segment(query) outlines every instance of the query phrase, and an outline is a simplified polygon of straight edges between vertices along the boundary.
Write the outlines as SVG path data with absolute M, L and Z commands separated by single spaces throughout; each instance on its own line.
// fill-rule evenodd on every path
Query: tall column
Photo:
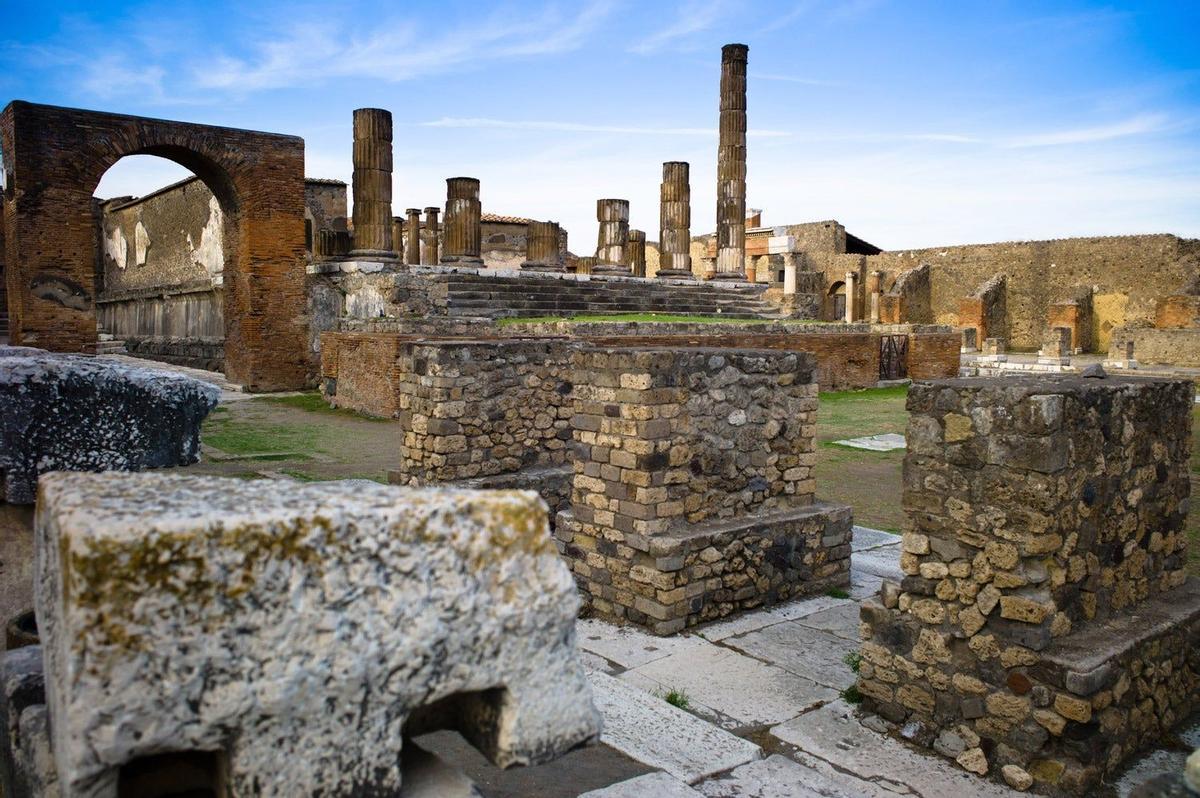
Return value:
M 434 206 L 425 208 L 425 257 L 423 262 L 428 265 L 437 265 L 439 261 L 439 215 L 441 208 Z
M 748 54 L 748 46 L 741 44 L 729 44 L 722 48 L 717 189 L 717 257 L 715 279 L 745 280 L 746 180 L 746 81 Z
M 796 257 L 794 253 L 783 253 L 784 271 L 783 291 L 784 295 L 794 295 L 797 291 L 797 270 Z
M 630 271 L 625 265 L 625 251 L 628 239 L 629 201 L 621 199 L 599 199 L 597 203 L 597 218 L 599 223 L 598 242 L 596 254 L 596 266 L 593 273 L 601 275 L 629 275 Z
M 412 265 L 419 265 L 421 261 L 420 216 L 420 209 L 409 207 L 406 211 L 407 217 L 407 245 L 405 251 L 405 263 Z
M 882 291 L 883 271 L 870 271 L 868 275 L 866 288 L 869 296 L 869 319 L 871 323 L 876 324 L 880 323 L 881 316 L 880 311 L 880 300 Z
M 531 221 L 527 224 L 526 237 L 526 258 L 520 268 L 533 271 L 565 272 L 559 245 L 562 230 L 557 222 Z
M 479 198 L 480 184 L 478 179 L 466 177 L 447 178 L 447 197 L 444 233 L 444 251 L 440 262 L 479 266 L 483 263 L 481 256 L 481 204 Z
M 664 162 L 663 167 L 663 178 L 660 187 L 660 262 L 657 276 L 661 278 L 694 279 L 690 249 L 690 195 L 689 164 L 685 162 Z
M 633 277 L 646 277 L 646 235 L 644 231 L 630 229 L 626 249 L 626 262 L 630 269 Z
M 845 314 L 844 321 L 847 323 L 853 323 L 856 315 L 856 297 L 857 285 L 856 287 L 857 275 L 855 272 L 847 272 L 845 276 Z
M 353 194 L 354 250 L 350 253 L 352 257 L 381 259 L 395 259 L 392 238 L 392 114 L 384 109 L 363 108 L 353 111 Z
M 391 232 L 393 249 L 398 255 L 404 251 L 404 241 L 405 223 L 403 219 L 399 217 L 392 217 Z

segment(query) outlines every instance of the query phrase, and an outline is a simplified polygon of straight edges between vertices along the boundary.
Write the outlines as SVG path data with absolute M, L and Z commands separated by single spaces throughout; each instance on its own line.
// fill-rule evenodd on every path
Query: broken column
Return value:
M 857 315 L 857 272 L 846 272 L 845 277 L 845 310 L 844 321 L 847 323 L 853 323 Z
M 809 353 L 726 349 L 588 349 L 573 354 L 575 470 L 570 511 L 559 514 L 555 533 L 596 616 L 641 624 L 656 634 L 670 634 L 700 622 L 804 594 L 823 592 L 848 581 L 850 509 L 814 500 L 815 425 L 817 398 L 814 357 Z M 711 399 L 719 389 L 721 402 Z
M 447 178 L 447 200 L 444 224 L 444 241 L 441 262 L 445 263 L 481 266 L 483 262 L 481 255 L 481 218 L 480 183 L 478 179 L 466 177 Z
M 695 279 L 692 270 L 690 224 L 690 191 L 689 164 L 685 162 L 664 162 L 663 167 L 663 178 L 660 187 L 660 260 L 657 276 L 662 278 Z
M 745 280 L 746 180 L 746 85 L 748 46 L 741 44 L 728 44 L 722 48 L 717 189 L 717 247 L 715 279 Z
M 419 265 L 421 261 L 420 218 L 420 209 L 410 208 L 405 211 L 407 216 L 406 235 L 405 262 L 411 265 Z
M 526 258 L 520 267 L 527 270 L 553 272 L 565 272 L 565 266 L 561 256 L 560 245 L 561 229 L 559 223 L 530 220 L 526 230 Z
M 868 273 L 866 288 L 869 299 L 869 321 L 873 324 L 879 324 L 881 319 L 880 310 L 883 276 L 883 271 L 872 271 Z
M 627 265 L 625 252 L 628 241 L 629 225 L 629 201 L 621 199 L 599 199 L 597 203 L 597 217 L 599 224 L 595 267 L 593 273 L 600 275 L 629 276 L 630 271 Z
M 783 255 L 784 271 L 783 290 L 784 296 L 791 296 L 796 294 L 797 290 L 797 266 L 795 254 L 789 252 Z
M 630 230 L 626 250 L 626 262 L 634 277 L 646 277 L 646 235 L 644 231 L 638 230 Z
M 1193 386 L 1189 381 L 1040 374 L 1019 380 L 1001 378 L 919 381 L 909 389 L 903 496 L 902 583 L 885 582 L 879 598 L 862 605 L 864 637 L 858 687 L 868 709 L 919 732 L 913 739 L 953 758 L 971 772 L 1023 782 L 1038 794 L 1094 795 L 1096 786 L 1147 742 L 1159 739 L 1200 705 L 1200 661 L 1194 644 L 1200 629 L 1200 580 L 1187 577 L 1187 514 Z
M 109 474 L 52 474 L 43 478 L 36 530 L 37 569 L 35 602 L 44 651 L 52 747 L 63 797 L 116 798 L 124 766 L 164 752 L 191 754 L 207 765 L 212 795 L 330 796 L 400 795 L 406 738 L 452 725 L 497 766 L 540 764 L 598 737 L 601 722 L 575 648 L 577 590 L 549 535 L 545 506 L 534 493 L 400 488 L 353 481 L 290 486 L 281 492 L 269 482 L 180 475 Z
M 427 265 L 436 265 L 440 262 L 439 221 L 440 208 L 435 206 L 424 208 L 425 216 L 425 237 L 426 235 L 423 263 Z
M 365 259 L 394 259 L 396 255 L 393 247 L 391 202 L 392 198 L 392 114 L 384 109 L 364 108 L 353 111 L 353 202 L 354 248 L 350 256 Z

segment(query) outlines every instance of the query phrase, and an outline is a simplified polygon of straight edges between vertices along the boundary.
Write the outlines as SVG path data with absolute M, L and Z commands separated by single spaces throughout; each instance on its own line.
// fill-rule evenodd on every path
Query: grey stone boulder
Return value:
M 3 500 L 24 505 L 35 501 L 38 475 L 52 471 L 130 471 L 192 464 L 198 460 L 200 423 L 216 405 L 221 391 L 216 386 L 168 371 L 126 365 L 117 361 L 82 356 L 55 354 L 24 347 L 0 347 L 0 480 Z
M 578 591 L 549 534 L 545 504 L 533 492 L 403 488 L 358 482 L 297 484 L 171 474 L 57 473 L 42 477 L 36 526 L 35 604 L 43 647 L 52 745 L 63 798 L 113 798 L 123 766 L 161 752 L 222 752 L 229 796 L 402 796 L 404 739 L 438 729 L 456 729 L 497 766 L 539 764 L 599 737 L 600 721 L 575 643 Z

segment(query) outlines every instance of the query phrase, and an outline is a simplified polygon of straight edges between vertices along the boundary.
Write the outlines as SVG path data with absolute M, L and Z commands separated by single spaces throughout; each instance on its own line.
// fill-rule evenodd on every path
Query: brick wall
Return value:
M 1158 304 L 1155 317 L 1155 327 L 1160 329 L 1179 328 L 1195 328 L 1200 327 L 1200 296 L 1190 295 L 1173 295 L 1162 298 Z
M 914 385 L 910 390 L 903 498 L 906 513 L 901 584 L 885 583 L 880 600 L 863 603 L 864 639 L 859 685 L 869 708 L 895 721 L 922 724 L 921 738 L 974 772 L 997 774 L 1005 766 L 1025 771 L 1040 792 L 1084 794 L 1142 744 L 1162 734 L 1200 702 L 1200 653 L 1187 642 L 1200 632 L 1200 582 L 1187 583 L 1185 518 L 1188 498 L 1192 385 L 1186 381 L 1065 377 L 1025 379 L 949 380 Z
M 140 153 L 169 157 L 192 171 L 214 192 L 227 216 L 225 293 L 226 363 L 228 378 L 254 391 L 301 388 L 306 377 L 304 231 L 304 145 L 300 138 L 13 102 L 0 115 L 0 146 L 11 158 L 5 207 L 6 253 L 13 342 L 62 351 L 78 351 L 96 342 L 95 279 L 96 230 L 92 214 L 92 194 L 103 173 L 123 156 Z

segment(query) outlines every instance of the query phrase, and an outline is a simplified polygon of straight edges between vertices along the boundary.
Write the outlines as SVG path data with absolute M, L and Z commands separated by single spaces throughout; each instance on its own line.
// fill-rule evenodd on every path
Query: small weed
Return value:
M 856 651 L 846 652 L 843 660 L 848 667 L 856 674 L 860 672 L 862 657 L 860 653 Z
M 847 703 L 855 705 L 861 704 L 864 697 L 856 685 L 851 685 L 841 691 L 840 695 Z
M 338 415 L 379 422 L 389 422 L 394 419 L 376 417 L 362 414 L 342 408 L 332 407 L 320 392 L 311 391 L 292 395 L 258 397 L 255 401 L 280 406 L 284 406 L 315 413 Z
M 825 592 L 828 597 L 839 599 L 846 599 L 850 598 L 850 593 L 842 588 L 836 587 L 832 587 Z
M 690 704 L 690 698 L 685 691 L 673 688 L 665 694 L 664 698 L 666 702 L 680 709 L 686 710 Z

